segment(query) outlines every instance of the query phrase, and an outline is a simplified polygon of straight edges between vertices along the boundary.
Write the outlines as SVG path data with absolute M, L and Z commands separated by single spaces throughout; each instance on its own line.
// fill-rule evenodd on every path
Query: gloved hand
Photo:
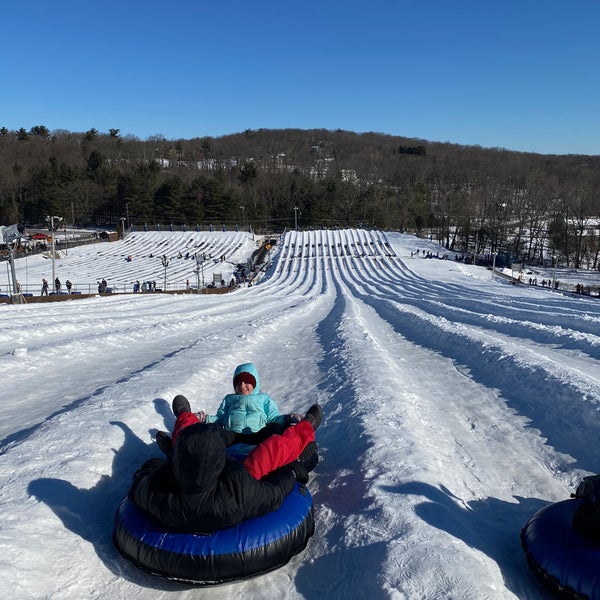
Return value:
M 202 411 L 198 411 L 196 414 L 199 420 L 199 423 L 205 423 L 206 421 L 206 412 L 201 410 Z
M 142 477 L 151 473 L 164 464 L 164 460 L 158 458 L 154 458 L 145 462 L 134 474 L 134 481 L 138 480 Z
M 289 463 L 296 477 L 296 479 L 299 483 L 306 484 L 309 479 L 309 475 L 307 470 L 305 466 L 301 463 L 297 461 L 292 462 L 294 463 Z
M 287 419 L 288 425 L 293 425 L 298 423 L 304 418 L 303 415 L 296 413 L 291 413 L 287 415 Z

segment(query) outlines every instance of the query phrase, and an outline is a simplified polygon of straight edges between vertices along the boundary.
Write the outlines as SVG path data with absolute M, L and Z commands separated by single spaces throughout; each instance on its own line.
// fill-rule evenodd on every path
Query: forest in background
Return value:
M 16 131 L 0 128 L 0 224 L 23 223 L 27 226 L 43 225 L 52 214 L 77 227 L 93 225 L 122 229 L 238 227 L 266 233 L 297 227 L 367 227 L 418 233 L 467 255 L 496 256 L 499 264 L 517 261 L 547 264 L 555 260 L 570 266 L 599 269 L 600 203 L 600 156 L 572 155 L 545 155 L 421 140 L 376 133 L 357 133 L 341 130 L 258 129 L 220 137 L 167 140 L 161 134 L 142 140 L 113 129 L 105 133 L 92 129 L 82 133 L 60 130 L 50 131 L 42 125 Z

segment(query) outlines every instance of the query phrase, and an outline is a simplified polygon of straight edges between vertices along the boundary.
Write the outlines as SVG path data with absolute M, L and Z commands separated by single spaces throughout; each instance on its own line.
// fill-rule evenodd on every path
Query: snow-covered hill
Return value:
M 410 236 L 360 230 L 288 232 L 273 251 L 273 266 L 257 285 L 219 296 L 143 294 L 85 299 L 73 302 L 0 306 L 0 366 L 3 384 L 0 405 L 0 578 L 12 599 L 149 598 L 340 599 L 537 599 L 547 597 L 528 569 L 518 541 L 521 527 L 540 506 L 566 498 L 582 476 L 598 469 L 596 445 L 600 434 L 600 299 L 563 295 L 539 288 L 492 281 L 490 270 L 424 256 L 441 248 Z M 234 366 L 248 360 L 258 364 L 263 385 L 284 412 L 306 410 L 315 400 L 322 404 L 326 417 L 317 435 L 322 460 L 308 483 L 314 496 L 317 529 L 305 552 L 282 569 L 249 581 L 211 589 L 189 589 L 139 572 L 116 553 L 111 543 L 112 517 L 139 464 L 160 452 L 152 441 L 155 431 L 173 425 L 170 403 L 175 393 L 187 394 L 195 408 L 214 411 L 230 387 Z M 148 254 L 143 244 L 134 256 L 141 271 Z M 80 262 L 81 282 L 89 263 Z M 165 253 L 182 249 L 164 244 Z
M 24 292 L 39 296 L 43 277 L 50 283 L 57 277 L 61 280 L 63 292 L 66 280 L 71 280 L 74 290 L 84 294 L 97 292 L 99 282 L 104 279 L 114 292 L 132 292 L 134 282 L 155 281 L 158 288 L 164 288 L 166 277 L 167 290 L 182 290 L 188 286 L 196 286 L 213 282 L 213 274 L 217 274 L 228 284 L 238 264 L 247 262 L 261 242 L 261 238 L 247 232 L 195 232 L 130 232 L 124 240 L 69 247 L 58 252 L 53 264 L 51 251 L 15 260 L 16 276 Z M 0 275 L 0 288 L 8 293 L 12 288 L 12 280 L 8 268 Z M 167 258 L 167 266 L 165 270 L 163 256 Z

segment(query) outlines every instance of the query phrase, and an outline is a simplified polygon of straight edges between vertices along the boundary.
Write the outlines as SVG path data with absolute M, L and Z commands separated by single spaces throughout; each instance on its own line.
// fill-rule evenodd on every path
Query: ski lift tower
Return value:
M 24 303 L 24 298 L 18 286 L 14 261 L 14 253 L 19 243 L 21 236 L 24 232 L 24 227 L 19 224 L 9 226 L 0 226 L 0 239 L 7 247 L 9 255 L 9 259 L 11 270 L 12 283 L 13 291 L 11 295 L 11 303 Z

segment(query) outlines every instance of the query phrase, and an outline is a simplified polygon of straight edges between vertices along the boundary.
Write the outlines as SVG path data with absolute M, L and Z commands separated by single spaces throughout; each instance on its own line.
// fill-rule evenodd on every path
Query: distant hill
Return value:
M 258 129 L 220 137 L 168 140 L 158 135 L 143 141 L 131 136 L 121 137 L 117 128 L 105 133 L 92 129 L 82 134 L 36 126 L 29 131 L 0 129 L 0 222 L 43 223 L 47 215 L 59 215 L 77 225 L 127 226 L 251 227 L 256 231 L 279 231 L 292 227 L 371 227 L 416 232 L 463 251 L 506 253 L 530 261 L 543 259 L 542 248 L 549 248 L 577 266 L 585 254 L 588 260 L 599 253 L 590 236 L 590 220 L 600 215 L 600 156 L 546 155 L 422 140 L 378 133 L 358 133 L 342 130 Z

